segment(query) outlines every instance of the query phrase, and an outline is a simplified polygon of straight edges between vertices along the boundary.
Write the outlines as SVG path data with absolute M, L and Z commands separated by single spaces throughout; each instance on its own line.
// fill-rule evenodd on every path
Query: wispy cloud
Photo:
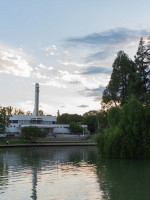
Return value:
M 57 81 L 54 79 L 47 81 L 42 81 L 41 80 L 40 85 L 51 86 L 59 88 L 65 88 L 68 86 L 64 84 L 62 84 L 62 83 Z
M 77 107 L 81 108 L 86 108 L 90 106 L 87 105 L 81 105 Z
M 91 67 L 86 68 L 86 71 L 81 74 L 87 75 L 96 74 L 103 74 L 101 73 L 107 74 L 111 74 L 112 70 L 112 69 L 105 67 L 89 66 Z
M 96 98 L 98 100 L 102 98 L 102 95 L 105 88 L 104 86 L 100 86 L 97 88 L 90 89 L 86 88 L 86 89 L 79 92 L 79 94 L 87 97 L 94 97 L 95 98 L 94 101 L 96 101 Z
M 86 61 L 87 62 L 95 61 L 103 59 L 103 60 L 108 59 L 108 57 L 112 56 L 113 54 L 112 50 L 111 53 L 108 49 L 104 51 L 101 51 L 91 54 L 87 56 Z
M 70 60 L 57 60 L 58 63 L 66 66 L 70 66 L 81 67 L 87 66 L 87 64 L 85 63 L 80 63 L 74 62 Z
M 125 28 L 115 28 L 117 29 L 113 29 L 99 33 L 95 33 L 91 34 L 81 37 L 71 37 L 67 39 L 66 38 L 66 42 L 70 43 L 75 46 L 76 45 L 90 45 L 94 46 L 105 45 L 115 45 L 123 43 L 129 41 L 137 39 L 142 36 L 149 36 L 149 34 L 150 32 L 146 30 L 133 30 Z
M 46 51 L 46 55 L 49 56 L 49 55 L 54 56 L 58 56 L 59 55 L 57 51 L 57 47 L 55 45 L 51 45 L 49 46 L 48 46 L 44 48 L 41 49 L 45 51 Z
M 48 51 L 53 50 L 57 50 L 57 47 L 55 45 L 52 45 L 48 46 L 44 48 L 42 48 L 43 50 Z

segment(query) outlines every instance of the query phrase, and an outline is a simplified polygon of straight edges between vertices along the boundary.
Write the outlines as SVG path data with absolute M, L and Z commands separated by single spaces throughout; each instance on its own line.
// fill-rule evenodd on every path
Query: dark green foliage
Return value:
M 82 122 L 82 116 L 77 114 L 71 114 L 65 113 L 63 114 L 58 116 L 57 119 L 57 123 L 60 124 L 69 124 L 71 122 Z
M 107 125 L 101 128 L 96 140 L 98 147 L 100 153 L 105 156 L 116 157 L 124 157 L 129 158 L 142 157 L 146 156 L 150 157 L 150 37 L 146 43 L 141 37 L 138 48 L 135 58 L 135 62 L 131 61 L 125 53 L 121 51 L 118 54 L 113 64 L 113 70 L 110 81 L 103 93 L 102 109 L 107 110 L 107 120 Z
M 46 137 L 46 136 L 48 133 L 44 131 L 41 131 L 40 128 L 34 126 L 30 126 L 28 127 L 23 127 L 21 131 L 22 131 L 22 135 L 27 139 L 29 139 L 32 141 L 30 142 L 35 142 L 38 138 L 42 138 Z
M 98 129 L 101 131 L 104 131 L 102 130 L 108 126 L 108 119 L 107 114 L 108 116 L 108 111 L 106 110 L 100 110 L 100 112 L 98 112 L 96 116 L 97 116 L 98 125 Z
M 86 112 L 83 116 L 76 114 L 71 114 L 65 113 L 61 115 L 58 115 L 57 119 L 57 123 L 60 124 L 70 124 L 71 122 L 75 122 L 77 124 L 84 124 L 88 126 L 88 131 L 89 129 L 90 133 L 95 133 L 98 127 L 98 116 L 99 112 L 94 110 L 90 110 L 92 111 Z
M 149 69 L 150 63 L 150 42 L 146 43 L 145 42 L 142 37 L 141 40 L 140 39 L 138 50 L 135 57 L 135 62 L 137 70 L 136 76 L 136 80 L 135 85 L 136 83 L 136 88 L 135 93 L 138 99 L 143 102 L 150 103 L 150 67 Z
M 113 69 L 110 81 L 108 85 L 105 90 L 104 89 L 102 100 L 103 98 L 103 102 L 107 104 L 108 102 L 112 104 L 112 105 L 115 104 L 115 105 L 119 104 L 123 105 L 126 101 L 128 96 L 128 90 L 131 80 L 132 76 L 134 69 L 134 64 L 132 60 L 130 59 L 129 59 L 128 55 L 123 52 L 124 51 L 119 51 L 115 60 L 112 67 L 113 67 Z
M 11 114 L 11 107 L 1 107 L 0 105 L 0 132 L 3 133 L 4 133 L 6 128 L 9 124 L 9 118 Z
M 78 123 L 74 122 L 70 122 L 69 125 L 69 129 L 71 133 L 75 134 L 79 134 L 80 135 L 83 131 L 83 129 Z
M 88 129 L 90 132 L 91 133 L 95 133 L 98 127 L 98 124 L 97 117 L 94 113 L 94 115 L 84 115 L 83 118 L 83 124 L 88 125 Z
M 136 158 L 139 157 L 150 156 L 150 108 L 147 106 L 143 106 L 143 104 L 137 100 L 133 95 L 126 104 L 125 104 L 121 107 L 111 108 L 108 113 L 108 122 L 109 126 L 105 129 L 103 134 L 99 133 L 96 139 L 98 148 L 101 155 L 112 157 Z

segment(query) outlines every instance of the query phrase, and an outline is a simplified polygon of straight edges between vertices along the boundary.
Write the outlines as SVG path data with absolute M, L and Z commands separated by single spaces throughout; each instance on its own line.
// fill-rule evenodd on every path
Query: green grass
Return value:
M 24 138 L 0 138 L 0 145 L 5 145 L 8 140 L 9 142 L 9 144 L 17 144 L 28 143 L 31 141 Z
M 62 140 L 58 141 L 60 140 L 49 140 L 41 141 L 39 140 L 33 143 L 38 144 L 45 144 L 54 143 L 52 144 L 57 143 L 63 143 L 61 144 L 66 143 L 92 143 L 94 142 L 93 138 L 89 138 L 85 140 L 73 140 L 69 141 L 71 140 L 68 140 L 64 141 L 66 140 L 60 141 Z M 23 138 L 0 138 L 0 145 L 6 145 L 6 142 L 9 141 L 9 144 L 23 144 L 32 143 L 31 140 Z

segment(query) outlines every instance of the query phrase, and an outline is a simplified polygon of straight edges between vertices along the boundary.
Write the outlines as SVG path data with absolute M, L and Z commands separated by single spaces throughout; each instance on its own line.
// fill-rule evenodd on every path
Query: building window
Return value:
M 18 120 L 12 120 L 12 123 L 18 123 Z

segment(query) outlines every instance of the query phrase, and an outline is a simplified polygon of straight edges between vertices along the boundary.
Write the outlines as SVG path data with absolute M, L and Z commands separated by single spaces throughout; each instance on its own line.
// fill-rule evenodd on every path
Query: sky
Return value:
M 146 40 L 150 34 L 150 23 L 149 25 L 150 14 L 149 10 L 150 4 L 150 0 L 91 0 L 10 0 L 1 0 L 0 3 L 0 94 L 0 106 L 9 106 L 26 111 L 33 111 L 34 105 L 34 86 L 37 81 L 40 85 L 40 107 L 46 114 L 57 115 L 58 109 L 61 113 L 72 113 L 83 114 L 91 110 L 101 110 L 101 100 L 103 91 L 109 82 L 112 71 L 112 65 L 118 51 L 123 50 L 133 60 L 136 53 L 141 36 Z

